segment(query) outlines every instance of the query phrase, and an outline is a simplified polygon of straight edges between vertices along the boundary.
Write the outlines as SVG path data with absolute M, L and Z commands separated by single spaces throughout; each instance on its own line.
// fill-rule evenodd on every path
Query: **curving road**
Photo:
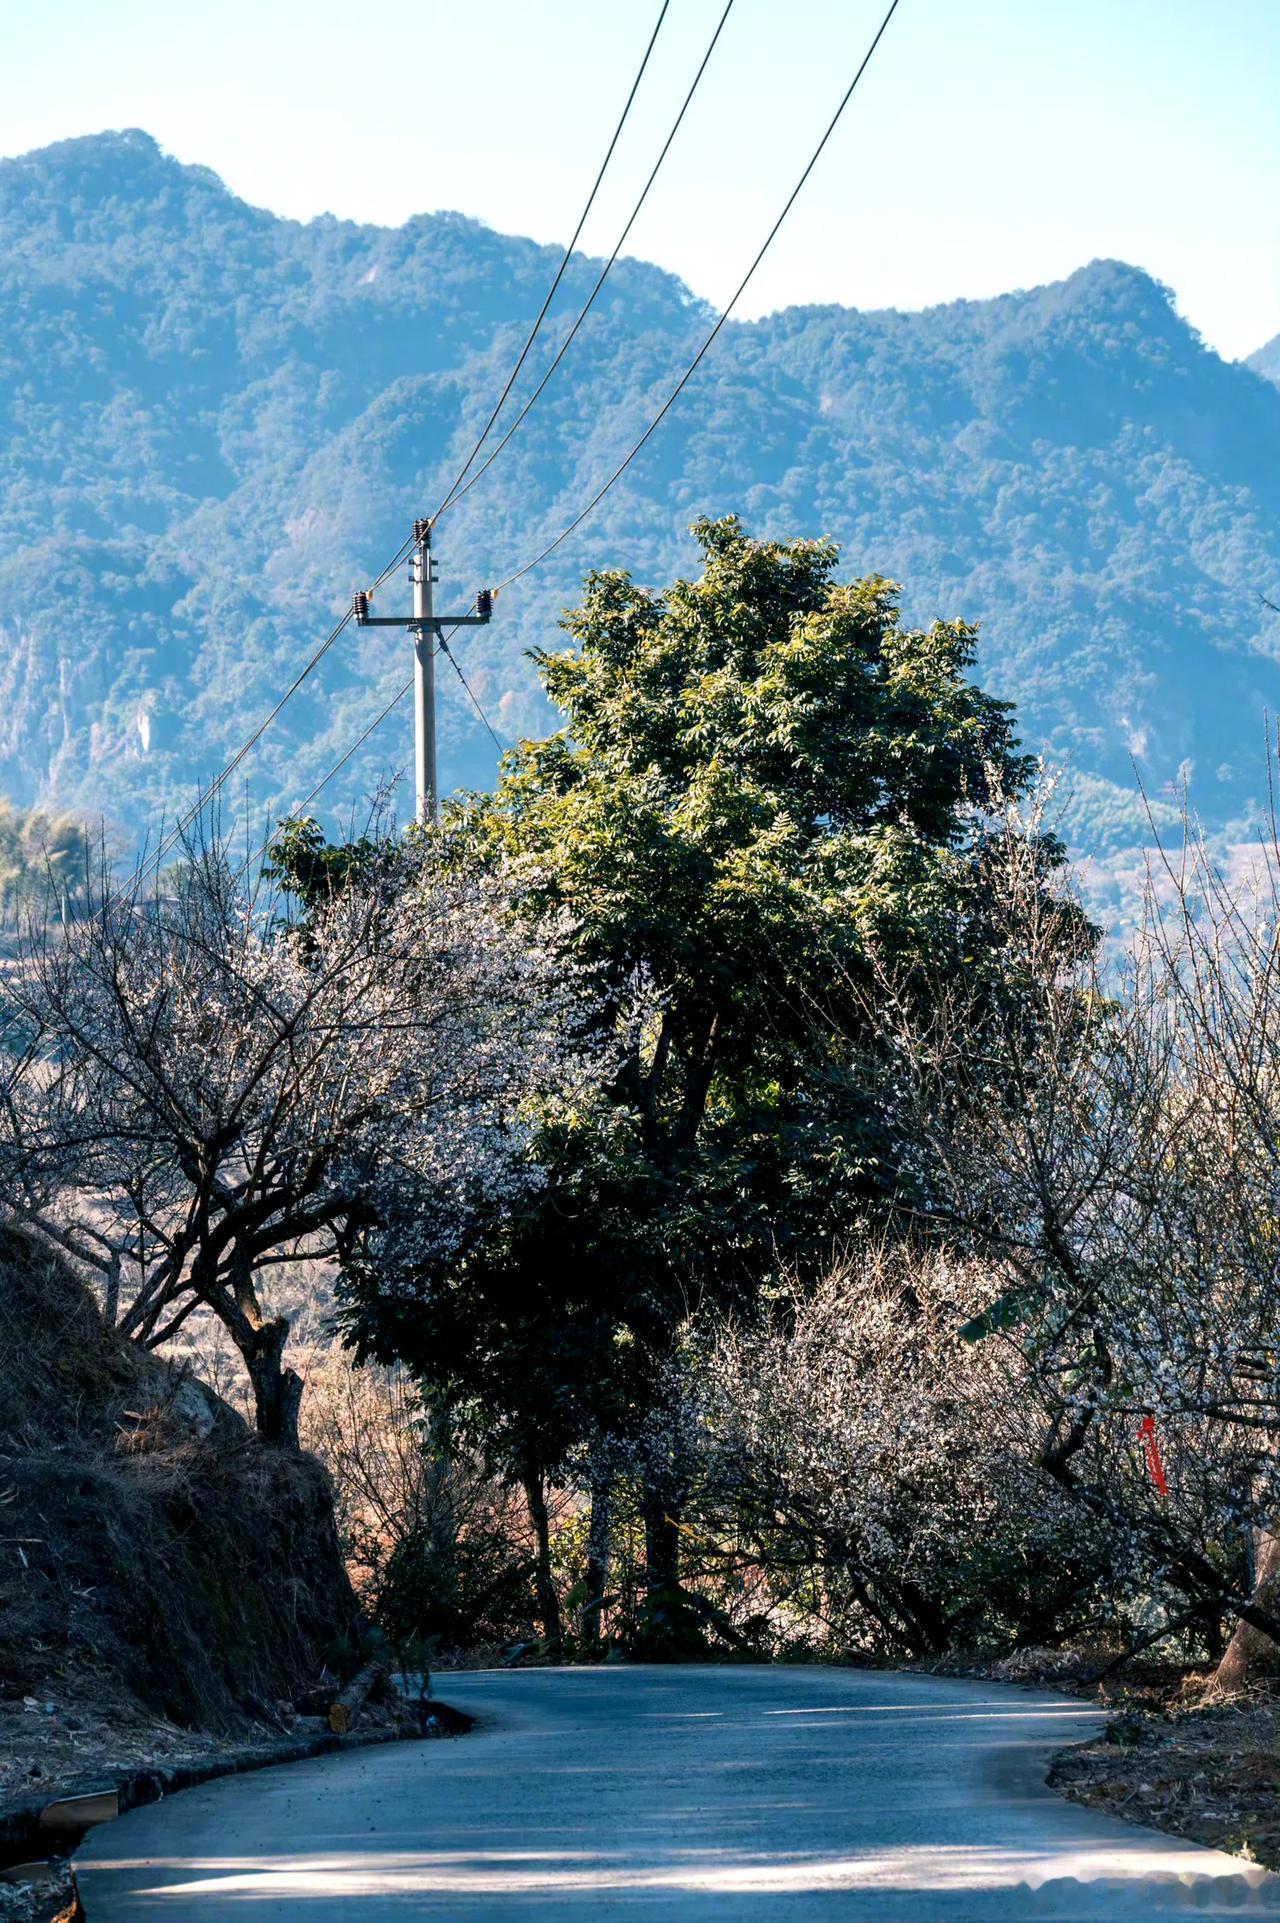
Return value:
M 916 1676 L 814 1668 L 617 1668 L 449 1674 L 440 1693 L 479 1719 L 467 1738 L 354 1752 L 220 1781 L 135 1812 L 92 1834 L 76 1863 L 87 1923 L 408 1923 L 447 1917 L 461 1923 L 574 1923 L 614 1918 L 664 1923 L 994 1923 L 1007 1918 L 1148 1918 L 1280 1913 L 1280 1882 L 1237 1861 L 1069 1804 L 1042 1785 L 1050 1752 L 1093 1733 L 1099 1718 L 1082 1704 L 1042 1692 Z

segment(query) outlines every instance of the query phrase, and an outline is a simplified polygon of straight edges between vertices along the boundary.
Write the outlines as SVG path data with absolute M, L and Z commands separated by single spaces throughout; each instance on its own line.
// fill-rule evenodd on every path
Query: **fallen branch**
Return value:
M 1143 1651 L 1183 1628 L 1204 1614 L 1205 1604 L 1198 1603 L 1154 1630 L 1141 1637 L 1089 1678 L 1090 1684 L 1096 1684 L 1108 1678 Z
M 365 1665 L 337 1696 L 330 1707 L 328 1719 L 331 1732 L 340 1735 L 348 1733 L 355 1725 L 363 1705 L 376 1685 L 387 1682 L 388 1672 L 385 1663 L 375 1660 Z

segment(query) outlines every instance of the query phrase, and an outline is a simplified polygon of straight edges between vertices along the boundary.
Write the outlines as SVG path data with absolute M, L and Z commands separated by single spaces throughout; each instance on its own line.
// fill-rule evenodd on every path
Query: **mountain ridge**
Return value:
M 134 835 L 155 828 L 238 746 L 337 615 L 451 481 L 537 311 L 560 252 L 454 213 L 420 214 L 394 229 L 335 219 L 290 222 L 240 200 L 209 169 L 177 163 L 137 129 L 62 142 L 0 166 L 0 790 L 99 809 Z M 684 527 L 698 513 L 738 510 L 754 532 L 833 535 L 847 570 L 900 578 L 911 618 L 959 614 L 983 623 L 980 678 L 1018 703 L 1028 741 L 1073 764 L 1072 832 L 1085 847 L 1141 838 L 1130 757 L 1159 801 L 1192 763 L 1193 798 L 1216 828 L 1246 823 L 1262 783 L 1263 715 L 1277 700 L 1280 624 L 1259 597 L 1280 598 L 1276 465 L 1280 389 L 1204 347 L 1152 276 L 1123 262 L 1095 261 L 1050 286 L 908 312 L 807 305 L 728 326 L 668 419 L 584 531 L 500 604 L 493 628 L 467 642 L 465 669 L 504 736 L 548 721 L 522 651 L 547 640 L 588 565 L 620 565 L 657 586 L 693 562 Z M 564 527 L 660 406 L 706 330 L 708 309 L 661 267 L 623 258 L 549 389 L 495 467 L 440 525 L 441 604 L 460 605 Z M 405 672 L 403 641 L 367 631 L 342 641 L 253 756 L 250 796 L 259 819 L 298 800 L 380 709 Z M 488 779 L 494 752 L 457 683 L 442 679 L 442 759 L 445 784 Z M 348 805 L 406 753 L 407 721 L 397 717 L 346 770 L 335 800 Z M 600 264 L 575 255 L 545 339 L 557 343 Z

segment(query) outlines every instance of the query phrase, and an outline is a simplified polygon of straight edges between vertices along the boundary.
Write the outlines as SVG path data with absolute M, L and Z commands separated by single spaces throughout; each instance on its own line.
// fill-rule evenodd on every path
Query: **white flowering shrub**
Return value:
M 1065 882 L 1047 900 L 1025 821 L 994 822 L 984 886 L 986 935 L 1023 984 L 1016 1002 L 939 984 L 923 1022 L 889 980 L 880 982 L 885 1040 L 881 1072 L 920 1169 L 918 1223 L 986 1276 L 968 1331 L 980 1346 L 1004 1351 L 1043 1417 L 1031 1458 L 1044 1481 L 1123 1544 L 1122 1568 L 1139 1572 L 1153 1634 L 1190 1630 L 1213 1653 L 1234 1618 L 1280 1641 L 1280 1581 L 1266 1586 L 1280 1486 L 1280 1181 L 1280 851 L 1264 844 L 1252 875 L 1229 883 L 1192 834 L 1181 857 L 1153 871 L 1144 924 L 1130 954 L 1105 963 L 1079 937 L 1079 914 Z
M 12 1139 L 5 1184 L 10 1207 L 101 1277 L 108 1314 L 126 1334 L 152 1346 L 171 1339 L 200 1304 L 213 1312 L 230 1334 L 252 1379 L 260 1431 L 278 1440 L 294 1440 L 300 1381 L 282 1362 L 288 1321 L 264 1313 L 254 1278 L 267 1266 L 346 1252 L 371 1239 L 404 1263 L 461 1235 L 471 1209 L 535 1183 L 525 1115 L 531 1095 L 566 1086 L 576 1071 L 564 1012 L 569 983 L 512 931 L 500 881 L 467 879 L 441 869 L 430 845 L 399 851 L 327 897 L 299 928 L 279 920 L 276 901 L 242 887 L 219 846 L 193 851 L 170 895 L 153 903 L 108 896 L 87 919 L 43 934 L 11 983 L 25 1052 L 11 1092 Z
M 800 1627 L 835 1645 L 919 1656 L 1022 1640 L 1044 1642 L 1097 1627 L 1110 1614 L 1112 1592 L 1125 1586 L 1109 1531 L 1093 1524 L 1082 1528 L 1070 1500 L 1037 1472 L 1036 1457 L 1048 1413 L 1037 1384 L 998 1347 L 965 1342 L 959 1334 L 981 1282 L 969 1268 L 901 1246 L 869 1245 L 758 1329 L 724 1331 L 709 1360 L 705 1402 L 710 1482 L 740 1541 L 749 1544 Z

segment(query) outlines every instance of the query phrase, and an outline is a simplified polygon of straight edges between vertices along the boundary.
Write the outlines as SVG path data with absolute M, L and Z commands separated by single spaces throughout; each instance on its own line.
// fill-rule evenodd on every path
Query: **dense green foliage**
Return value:
M 69 814 L 51 814 L 38 807 L 22 809 L 0 796 L 0 925 L 11 928 L 49 913 L 74 913 L 85 897 L 94 869 L 94 854 L 84 822 Z
M 324 218 L 302 226 L 244 205 L 208 171 L 167 160 L 144 133 L 76 140 L 0 165 L 0 609 L 6 715 L 0 785 L 24 803 L 46 795 L 152 831 L 240 742 L 342 607 L 446 489 L 545 290 L 557 253 L 451 214 L 422 215 L 395 232 Z M 1146 831 L 1131 794 L 1131 755 L 1153 794 L 1193 763 L 1193 797 L 1215 827 L 1241 816 L 1254 792 L 1263 712 L 1275 705 L 1280 622 L 1257 597 L 1280 598 L 1279 392 L 1204 349 L 1155 283 L 1136 269 L 1103 261 L 1055 286 L 908 315 L 810 307 L 728 327 L 673 414 L 582 532 L 499 602 L 494 623 L 463 657 L 501 733 L 544 732 L 547 714 L 523 652 L 546 638 L 585 570 L 627 556 L 638 581 L 664 581 L 688 564 L 688 515 L 743 509 L 756 529 L 784 539 L 815 530 L 840 541 L 848 566 L 908 581 L 905 615 L 916 624 L 957 605 L 981 625 L 983 683 L 1018 702 L 1027 743 L 1070 755 L 1079 783 L 1073 826 L 1082 842 L 1131 843 Z M 526 558 L 573 515 L 666 393 L 705 327 L 704 311 L 670 275 L 630 260 L 619 264 L 569 357 L 509 449 L 438 531 L 444 607 Z M 403 679 L 404 637 L 373 630 L 345 636 L 242 772 L 259 818 L 307 793 Z M 445 784 L 491 780 L 493 750 L 448 668 L 442 673 Z M 393 718 L 325 796 L 340 812 L 408 754 L 407 723 Z M 552 339 L 595 272 L 576 261 L 552 313 Z
M 1000 965 L 973 935 L 988 806 L 1025 788 L 1033 770 L 1016 748 L 1007 709 L 970 682 L 974 633 L 961 621 L 912 630 L 899 620 L 896 591 L 879 577 L 841 584 L 831 543 L 751 541 L 733 517 L 694 526 L 706 562 L 699 577 L 652 594 L 622 572 L 596 573 L 566 624 L 573 646 L 537 659 L 565 728 L 507 755 L 496 790 L 457 805 L 441 832 L 448 859 L 507 877 L 533 945 L 582 982 L 582 1020 L 597 1067 L 573 1098 L 546 1104 L 534 1146 L 546 1183 L 481 1217 L 465 1241 L 427 1260 L 377 1241 L 345 1264 L 342 1320 L 360 1351 L 401 1360 L 533 1496 L 574 1450 L 607 1436 L 639 1456 L 651 1583 L 656 1558 L 674 1587 L 675 1523 L 683 1498 L 677 1452 L 663 1434 L 666 1390 L 679 1349 L 720 1313 L 753 1313 L 763 1289 L 821 1270 L 861 1218 L 905 1199 L 913 1181 L 879 1095 L 858 1073 L 876 1027 L 872 972 L 918 993 L 929 976 L 994 978 Z M 282 840 L 275 861 L 306 899 L 317 866 L 340 867 L 345 851 L 320 851 L 310 827 Z
M 573 648 L 537 657 L 545 688 L 566 719 L 563 731 L 510 755 L 495 792 L 460 809 L 453 830 L 486 858 L 529 876 L 525 901 L 543 942 L 559 939 L 600 988 L 606 1026 L 625 1039 L 616 1093 L 657 1194 L 638 1212 L 662 1219 L 687 1286 L 700 1249 L 722 1281 L 735 1253 L 751 1274 L 784 1256 L 797 1204 L 811 1238 L 821 1223 L 833 1148 L 822 1119 L 834 1069 L 826 1041 L 866 1020 L 856 1000 L 871 949 L 889 967 L 955 951 L 969 872 L 966 805 L 1023 785 L 1030 767 L 1014 750 L 1007 711 L 967 681 L 975 637 L 961 621 L 913 631 L 899 623 L 895 590 L 877 577 L 847 585 L 835 581 L 836 549 L 822 542 L 752 543 L 731 518 L 694 527 L 706 558 L 702 576 L 657 596 L 619 572 L 591 576 L 584 605 L 566 620 Z M 879 1165 L 874 1125 L 861 1114 L 839 1162 L 861 1190 L 880 1190 L 897 1178 Z

